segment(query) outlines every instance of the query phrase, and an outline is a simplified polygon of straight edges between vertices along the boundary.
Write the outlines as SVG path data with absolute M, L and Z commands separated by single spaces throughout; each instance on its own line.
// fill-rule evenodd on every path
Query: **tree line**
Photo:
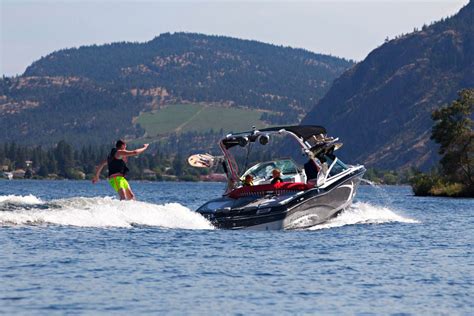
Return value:
M 109 145 L 88 145 L 75 148 L 69 143 L 63 140 L 53 147 L 31 146 L 19 145 L 13 142 L 0 144 L 0 171 L 8 172 L 21 169 L 25 171 L 25 178 L 42 179 L 46 178 L 63 179 L 91 179 L 95 173 L 96 166 L 107 157 L 111 149 Z M 172 180 L 195 181 L 199 180 L 201 175 L 206 175 L 209 171 L 205 169 L 198 169 L 190 167 L 186 162 L 186 157 L 179 153 L 174 155 L 168 155 L 158 150 L 157 146 L 152 145 L 147 152 L 129 159 L 128 164 L 130 171 L 128 175 L 129 179 L 156 180 Z M 101 176 L 106 176 L 105 170 Z

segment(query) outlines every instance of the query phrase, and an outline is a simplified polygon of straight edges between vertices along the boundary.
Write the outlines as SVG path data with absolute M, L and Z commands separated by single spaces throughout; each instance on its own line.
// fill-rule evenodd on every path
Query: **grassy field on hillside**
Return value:
M 137 118 L 136 123 L 146 130 L 149 137 L 154 137 L 171 133 L 179 133 L 193 131 L 202 132 L 206 132 L 212 129 L 217 132 L 221 129 L 225 132 L 249 130 L 254 126 L 258 128 L 266 127 L 267 125 L 260 121 L 261 111 L 233 108 L 226 108 L 213 105 L 191 104 L 176 104 L 157 111 L 143 113 Z

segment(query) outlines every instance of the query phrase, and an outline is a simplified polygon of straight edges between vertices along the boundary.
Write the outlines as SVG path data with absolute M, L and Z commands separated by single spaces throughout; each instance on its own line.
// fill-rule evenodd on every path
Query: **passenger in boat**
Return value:
M 135 196 L 130 187 L 130 186 L 125 178 L 126 174 L 129 170 L 126 164 L 128 156 L 136 156 L 144 152 L 148 148 L 148 144 L 144 144 L 142 148 L 130 151 L 126 149 L 126 143 L 122 140 L 118 140 L 116 143 L 116 147 L 112 149 L 108 157 L 99 164 L 96 169 L 96 173 L 92 181 L 94 184 L 99 181 L 99 175 L 106 164 L 108 167 L 108 176 L 110 184 L 119 195 L 120 200 L 131 200 L 135 199 Z
M 243 186 L 253 186 L 253 176 L 251 174 L 247 174 L 249 175 L 246 175 L 244 180 L 243 182 Z
M 272 174 L 273 178 L 272 179 L 271 184 L 274 184 L 279 183 L 284 181 L 281 178 L 281 173 L 280 169 L 276 168 L 277 169 L 273 169 Z

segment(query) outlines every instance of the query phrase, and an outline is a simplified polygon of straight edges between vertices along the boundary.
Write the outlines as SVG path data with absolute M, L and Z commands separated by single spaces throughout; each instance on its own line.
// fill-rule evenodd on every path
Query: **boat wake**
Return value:
M 420 223 L 417 220 L 402 216 L 398 214 L 386 207 L 372 205 L 372 204 L 362 202 L 358 202 L 353 204 L 350 208 L 344 211 L 336 217 L 323 224 L 317 225 L 308 229 L 311 230 L 318 230 L 339 227 L 348 225 L 367 224 L 380 224 L 393 222 L 406 223 Z
M 95 197 L 89 198 L 81 197 L 44 201 L 32 195 L 21 196 L 15 195 L 0 196 L 0 226 L 47 225 L 55 225 L 85 227 L 117 227 L 128 228 L 138 226 L 153 226 L 165 228 L 198 229 L 213 229 L 212 224 L 199 214 L 178 203 L 170 203 L 159 205 L 144 202 L 132 201 L 123 202 L 109 197 Z M 358 224 L 377 224 L 393 222 L 408 223 L 419 223 L 418 221 L 398 214 L 386 207 L 376 206 L 368 203 L 358 202 L 335 218 L 325 223 L 309 228 L 309 230 L 318 230 Z
M 0 197 L 0 226 L 39 225 L 62 225 L 82 227 L 122 227 L 127 228 L 135 226 L 154 226 L 166 228 L 199 229 L 213 229 L 212 225 L 203 217 L 178 203 L 170 203 L 162 205 L 157 205 L 145 202 L 129 201 L 124 202 L 108 197 L 96 197 L 90 198 L 80 197 L 48 201 L 44 201 L 32 195 L 24 196 L 9 195 Z

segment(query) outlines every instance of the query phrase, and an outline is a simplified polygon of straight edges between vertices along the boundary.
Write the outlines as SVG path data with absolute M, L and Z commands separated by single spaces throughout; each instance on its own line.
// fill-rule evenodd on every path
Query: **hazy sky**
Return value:
M 65 0 L 61 1 L 44 0 L 40 1 L 0 0 L 1 21 L 0 44 L 0 73 L 9 76 L 22 73 L 34 61 L 58 49 L 122 41 L 146 42 L 163 32 L 176 32 L 181 31 L 223 35 L 306 49 L 318 52 L 360 61 L 373 49 L 382 44 L 387 36 L 391 38 L 402 33 L 411 32 L 414 28 L 456 13 L 469 0 L 421 1 L 353 1 L 212 1 L 114 1 L 110 0 L 94 1 Z

